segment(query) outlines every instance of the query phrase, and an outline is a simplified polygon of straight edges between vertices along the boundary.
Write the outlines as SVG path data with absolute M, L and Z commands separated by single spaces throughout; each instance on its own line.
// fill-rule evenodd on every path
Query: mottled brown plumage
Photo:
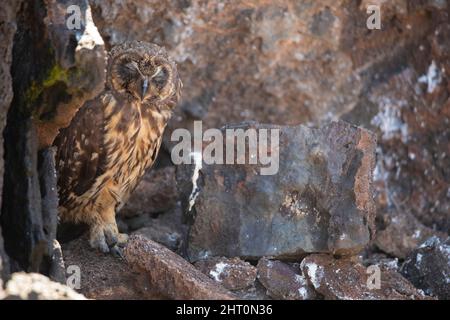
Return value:
M 137 185 L 147 168 L 153 164 L 160 146 L 164 129 L 179 98 L 181 83 L 174 63 L 168 56 L 164 49 L 148 43 L 133 41 L 117 46 L 110 51 L 107 73 L 107 87 L 104 93 L 82 106 L 68 127 L 61 131 L 55 141 L 58 150 L 56 160 L 60 201 L 60 217 L 61 221 L 84 222 L 90 226 L 90 245 L 107 253 L 113 247 L 126 241 L 126 236 L 118 233 L 115 215 Z

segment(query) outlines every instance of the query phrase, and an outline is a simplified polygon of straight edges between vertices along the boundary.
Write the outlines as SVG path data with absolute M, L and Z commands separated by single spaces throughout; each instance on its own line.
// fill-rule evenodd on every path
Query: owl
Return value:
M 163 132 L 174 108 L 178 102 L 182 85 L 175 64 L 169 57 L 164 49 L 156 45 L 138 41 L 133 41 L 116 46 L 110 51 L 107 69 L 107 80 L 105 91 L 96 98 L 85 103 L 79 110 L 68 127 L 61 130 L 55 140 L 59 201 L 59 218 L 61 222 L 86 223 L 89 227 L 89 240 L 91 247 L 107 252 L 118 250 L 127 240 L 127 235 L 118 233 L 115 214 L 125 203 L 145 172 L 154 162 L 161 144 Z

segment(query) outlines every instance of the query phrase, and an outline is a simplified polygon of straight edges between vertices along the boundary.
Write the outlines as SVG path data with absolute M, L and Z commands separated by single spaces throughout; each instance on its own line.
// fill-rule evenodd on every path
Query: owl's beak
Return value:
M 148 90 L 149 84 L 148 78 L 144 78 L 142 85 L 141 92 L 141 100 L 145 100 L 144 99 Z

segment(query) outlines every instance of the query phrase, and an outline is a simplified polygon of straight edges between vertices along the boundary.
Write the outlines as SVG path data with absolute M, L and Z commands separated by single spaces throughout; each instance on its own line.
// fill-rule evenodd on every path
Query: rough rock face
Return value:
M 54 181 L 54 164 L 49 147 L 61 127 L 67 126 L 75 113 L 85 101 L 97 95 L 104 87 L 106 55 L 103 42 L 93 22 L 87 0 L 72 1 L 72 5 L 78 5 L 81 11 L 81 19 L 80 28 L 71 30 L 66 26 L 67 1 L 60 0 L 18 2 L 16 23 L 17 31 L 14 36 L 11 67 L 12 85 L 14 95 L 7 117 L 7 125 L 4 132 L 5 146 L 5 169 L 1 218 L 2 232 L 6 249 L 12 261 L 12 269 L 48 273 L 52 254 L 51 250 L 55 234 L 57 197 Z
M 397 60 L 391 74 L 384 75 L 380 73 L 378 81 L 373 81 L 364 101 L 343 118 L 354 123 L 360 123 L 378 133 L 379 139 L 378 159 L 375 176 L 376 188 L 378 192 L 377 203 L 382 216 L 393 213 L 393 217 L 409 212 L 427 227 L 447 233 L 450 229 L 449 168 L 450 164 L 449 149 L 450 133 L 448 129 L 450 121 L 449 55 L 450 41 L 450 24 L 448 3 L 442 2 L 444 10 L 427 12 L 433 21 L 433 26 L 425 35 L 416 34 L 413 39 L 411 50 L 398 56 L 402 61 Z M 413 22 L 410 30 L 419 31 Z
M 249 129 L 278 128 L 280 132 L 279 143 L 279 171 L 273 175 L 260 175 L 261 165 L 203 165 L 199 182 L 199 192 L 195 202 L 195 213 L 189 235 L 188 246 L 189 257 L 194 261 L 206 255 L 240 256 L 254 259 L 266 256 L 281 258 L 298 257 L 309 252 L 328 252 L 347 254 L 358 252 L 371 240 L 375 210 L 372 195 L 372 173 L 374 166 L 375 139 L 371 133 L 343 122 L 335 122 L 321 128 L 310 128 L 305 126 L 287 127 L 275 127 L 253 124 L 238 126 L 233 128 Z M 179 167 L 180 186 L 188 186 L 182 193 L 190 195 L 193 186 L 185 183 L 191 181 L 190 166 Z
M 368 278 L 374 273 L 368 271 L 368 269 L 358 262 L 347 259 L 334 259 L 331 255 L 317 254 L 307 256 L 302 262 L 301 267 L 303 273 L 315 290 L 322 295 L 325 299 L 354 300 L 369 300 L 428 299 L 420 292 L 407 280 L 398 273 L 388 268 L 380 268 L 380 288 L 369 286 L 368 283 L 377 285 Z
M 350 107 L 360 89 L 356 84 L 359 79 L 352 72 L 352 60 L 339 51 L 343 31 L 349 18 L 342 8 L 342 0 L 325 7 L 322 2 L 302 1 L 280 1 L 276 3 L 255 1 L 227 1 L 220 3 L 213 1 L 166 1 L 142 0 L 132 7 L 113 1 L 94 1 L 93 5 L 96 23 L 107 41 L 112 45 L 131 38 L 147 39 L 166 46 L 181 67 L 180 73 L 185 82 L 185 94 L 182 109 L 191 118 L 202 118 L 211 125 L 218 126 L 224 123 L 223 113 L 227 114 L 227 121 L 254 120 L 294 124 L 308 120 L 321 118 L 329 112 L 341 110 Z M 342 92 L 340 96 L 331 94 L 324 96 L 323 92 Z M 309 107 L 313 100 L 316 104 L 315 108 Z M 323 74 L 330 80 L 323 81 Z
M 85 300 L 86 298 L 72 289 L 66 286 L 56 282 L 53 282 L 42 274 L 20 272 L 12 274 L 11 280 L 9 280 L 3 293 L 3 297 L 0 289 L 0 299 L 13 300 Z
M 448 129 L 450 121 L 450 94 L 444 82 L 448 77 L 442 70 L 448 70 L 448 66 L 441 60 L 436 59 L 423 66 L 408 67 L 384 83 L 377 86 L 369 96 L 371 102 L 378 110 L 371 121 L 380 136 L 379 153 L 375 176 L 376 187 L 379 194 L 377 201 L 379 205 L 381 214 L 403 215 L 405 212 L 413 215 L 427 227 L 449 233 L 450 227 L 450 199 L 448 195 L 450 177 L 447 169 L 450 165 L 449 150 L 450 133 Z M 426 61 L 427 53 L 419 50 L 415 53 L 418 60 Z
M 175 206 L 177 199 L 177 193 L 175 175 L 175 169 L 172 165 L 164 168 L 148 171 L 132 194 L 128 202 L 119 212 L 120 216 L 125 217 L 129 217 L 141 214 L 154 214 L 164 212 L 170 210 Z
M 400 51 L 412 43 L 415 36 L 426 34 L 432 21 L 425 18 L 424 9 L 433 5 L 424 4 L 408 6 L 401 0 L 402 5 L 383 4 L 383 13 L 387 18 L 382 22 L 388 37 L 375 32 L 368 34 L 366 26 L 366 4 L 344 1 L 302 1 L 281 0 L 276 2 L 264 1 L 169 1 L 139 0 L 132 6 L 112 0 L 92 0 L 95 20 L 106 41 L 111 45 L 130 39 L 147 39 L 167 47 L 180 65 L 180 72 L 185 84 L 183 111 L 192 118 L 202 118 L 209 124 L 217 126 L 229 121 L 251 120 L 292 124 L 337 116 L 353 108 L 376 69 L 383 71 L 389 66 L 380 66 L 379 61 L 391 59 L 388 52 L 383 50 L 387 47 Z M 412 29 L 406 28 L 407 24 L 414 25 Z M 391 19 L 398 16 L 402 19 Z
M 253 285 L 256 279 L 257 272 L 255 267 L 249 263 L 236 258 L 214 257 L 203 260 L 197 261 L 194 265 L 201 271 L 217 282 L 221 284 L 226 288 L 233 291 L 245 289 Z
M 168 249 L 158 244 L 139 235 L 131 236 L 124 251 L 126 261 L 131 267 L 148 276 L 148 285 L 167 298 L 178 299 L 196 299 L 224 300 L 237 299 L 234 295 L 198 270 L 188 262 Z
M 257 267 L 258 269 L 258 279 L 264 286 L 271 297 L 275 299 L 292 300 L 309 300 L 317 298 L 317 294 L 312 286 L 307 281 L 305 277 L 301 274 L 301 270 L 280 261 L 274 260 L 270 260 L 266 258 L 263 258 L 259 260 Z
M 13 37 L 16 31 L 16 23 L 15 25 L 16 12 L 22 1 L 12 0 L 5 0 L 2 5 L 2 9 L 0 12 L 0 33 L 2 36 L 2 41 L 0 41 L 0 132 L 3 132 L 6 124 L 6 116 L 13 97 L 12 80 L 10 70 L 12 59 Z M 9 273 L 6 254 L 4 251 L 2 234 L 0 225 L 0 279 Z M 2 193 L 3 187 L 4 163 L 4 150 L 3 133 L 0 137 L 0 194 Z M 0 207 L 1 205 L 1 198 L 0 200 Z
M 47 56 L 41 52 L 40 58 L 51 61 L 40 60 L 49 69 L 43 68 L 38 71 L 43 74 L 31 75 L 31 84 L 25 93 L 24 101 L 20 100 L 18 103 L 24 102 L 26 106 L 30 108 L 35 118 L 38 137 L 39 149 L 50 146 L 61 128 L 68 126 L 72 118 L 85 101 L 92 99 L 98 95 L 103 89 L 105 80 L 106 54 L 103 41 L 92 19 L 91 9 L 87 0 L 80 0 L 72 1 L 69 5 L 76 5 L 80 8 L 81 14 L 80 28 L 71 30 L 67 26 L 68 21 L 67 16 L 68 3 L 64 0 L 45 1 L 46 15 L 43 19 L 44 28 L 48 34 L 51 56 Z M 25 35 L 24 39 L 15 39 L 16 44 L 21 50 L 22 40 L 28 40 Z M 15 58 L 22 58 L 19 53 L 15 51 Z M 24 71 L 20 66 L 17 71 Z
M 450 299 L 450 237 L 446 241 L 442 241 L 435 237 L 432 237 L 425 242 L 410 255 L 401 268 L 401 273 L 417 287 L 423 289 L 426 293 L 446 300 Z

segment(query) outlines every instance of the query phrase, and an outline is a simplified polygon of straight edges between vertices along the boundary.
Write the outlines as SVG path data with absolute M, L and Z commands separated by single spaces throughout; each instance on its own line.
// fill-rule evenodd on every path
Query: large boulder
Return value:
M 198 188 L 196 197 L 185 200 L 188 217 L 193 216 L 188 241 L 188 252 L 190 259 L 195 260 L 209 255 L 257 259 L 264 256 L 273 256 L 281 259 L 298 257 L 310 252 L 328 252 L 338 254 L 354 254 L 366 246 L 373 236 L 375 209 L 372 190 L 372 174 L 375 162 L 375 151 L 376 143 L 374 135 L 368 131 L 343 122 L 334 122 L 320 128 L 312 128 L 304 126 L 280 127 L 255 124 L 245 124 L 232 129 L 279 129 L 279 149 L 272 150 L 272 155 L 279 151 L 279 170 L 271 175 L 261 175 L 261 169 L 267 166 L 259 164 L 232 165 L 211 164 L 202 166 L 198 181 L 193 181 Z M 192 192 L 192 166 L 186 165 L 178 167 L 178 178 L 181 193 L 187 196 Z

